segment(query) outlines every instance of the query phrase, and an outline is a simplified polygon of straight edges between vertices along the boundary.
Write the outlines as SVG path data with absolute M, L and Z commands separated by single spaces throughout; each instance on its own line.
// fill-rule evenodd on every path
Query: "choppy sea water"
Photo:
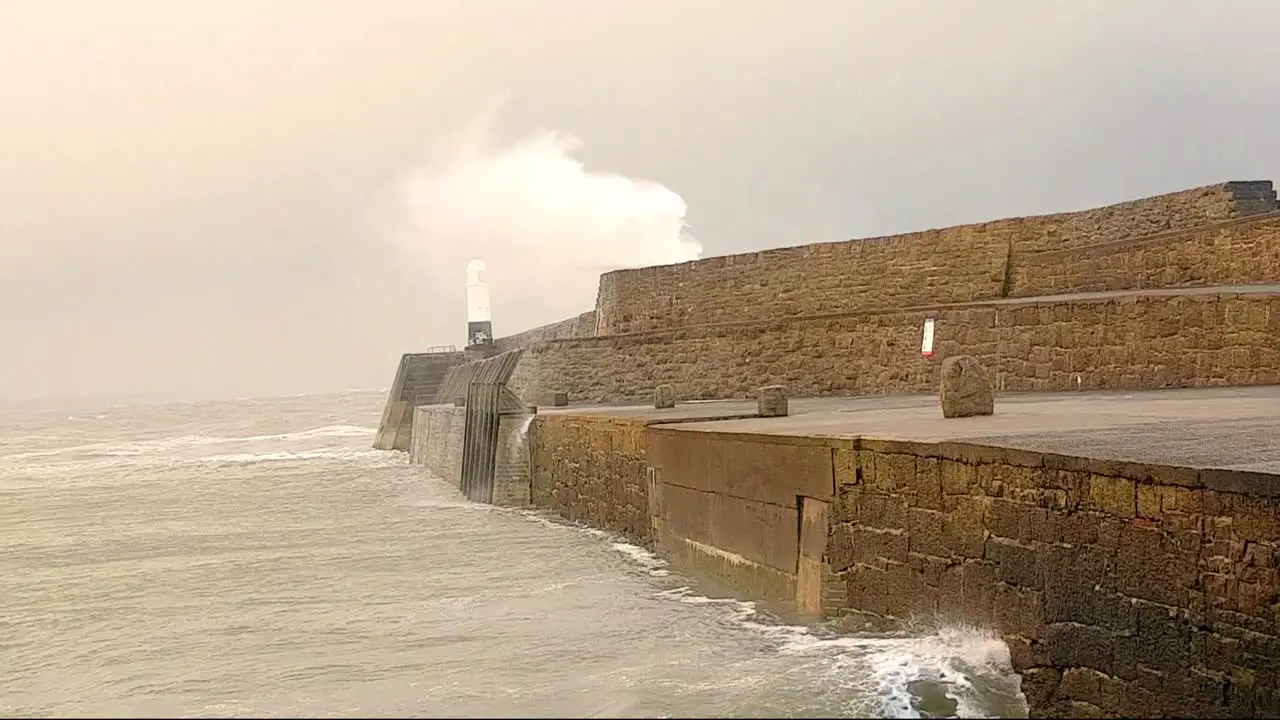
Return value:
M 918 637 L 842 637 L 824 630 L 781 624 L 750 603 L 708 596 L 647 552 L 596 530 L 566 525 L 537 513 L 475 505 L 398 454 L 369 450 L 383 400 L 382 393 L 361 392 L 285 399 L 0 412 L 0 716 L 534 716 L 589 717 L 1016 716 L 1026 713 L 1002 643 L 982 633 L 951 628 Z

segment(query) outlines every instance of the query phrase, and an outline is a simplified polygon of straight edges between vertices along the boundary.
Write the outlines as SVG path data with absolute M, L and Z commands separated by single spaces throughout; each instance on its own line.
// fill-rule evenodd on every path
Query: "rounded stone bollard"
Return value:
M 568 394 L 565 392 L 554 392 L 552 398 L 552 405 L 555 407 L 563 407 L 568 405 Z
M 940 399 L 944 418 L 955 418 L 990 415 L 994 413 L 994 389 L 988 373 L 974 356 L 960 355 L 946 358 L 941 365 Z
M 773 385 L 760 388 L 756 391 L 757 397 L 758 414 L 762 417 L 780 417 L 788 415 L 788 400 L 785 385 Z
M 664 384 L 656 387 L 653 394 L 653 404 L 656 409 L 664 409 L 673 408 L 676 404 L 674 387 L 669 384 Z

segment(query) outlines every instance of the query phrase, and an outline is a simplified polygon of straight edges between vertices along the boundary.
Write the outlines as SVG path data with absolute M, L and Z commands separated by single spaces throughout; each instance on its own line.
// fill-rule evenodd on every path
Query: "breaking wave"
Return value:
M 359 437 L 366 436 L 372 438 L 377 429 L 350 425 L 329 425 L 295 432 L 234 437 L 225 437 L 198 435 L 188 435 L 124 442 L 100 442 L 14 453 L 0 455 L 0 461 L 11 461 L 44 458 L 53 458 L 64 455 L 94 455 L 108 457 L 138 457 L 166 450 L 238 443 L 283 442 L 298 440 Z
M 844 709 L 852 716 L 873 716 L 893 718 L 955 717 L 960 718 L 1025 717 L 1026 707 L 1019 680 L 1011 669 L 1009 649 L 995 633 L 971 627 L 945 626 L 928 631 L 891 634 L 841 634 L 828 627 L 787 624 L 774 621 L 753 602 L 702 594 L 686 584 L 655 592 L 661 599 L 686 605 L 718 608 L 723 618 L 770 641 L 776 653 L 821 666 L 829 683 L 861 699 Z M 520 513 L 529 520 L 548 527 L 571 531 L 598 538 L 651 576 L 664 578 L 671 575 L 666 562 L 643 547 L 621 541 L 606 531 L 546 517 L 536 511 L 525 510 Z

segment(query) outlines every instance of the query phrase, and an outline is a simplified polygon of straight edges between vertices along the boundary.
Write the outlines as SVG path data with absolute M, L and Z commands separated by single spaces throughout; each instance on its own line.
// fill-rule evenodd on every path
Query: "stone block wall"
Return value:
M 429 405 L 416 408 L 413 426 L 413 442 L 410 449 L 410 461 L 425 466 L 428 473 L 458 487 L 460 484 L 465 422 L 465 408 L 451 405 Z
M 1106 242 L 1126 240 L 1214 223 L 1234 218 L 1279 211 L 1272 181 L 1232 181 L 1160 195 L 1083 211 L 1064 213 L 1048 216 L 1054 224 L 1042 239 L 1015 247 L 1016 252 L 1062 249 Z
M 597 334 L 606 335 L 674 329 L 699 324 L 984 300 L 1007 296 L 1011 279 L 1007 274 L 1021 255 L 1125 240 L 1278 210 L 1270 181 L 1224 183 L 1078 212 L 1002 220 L 887 237 L 810 245 L 704 259 L 676 265 L 616 271 L 601 276 L 597 301 Z
M 591 337 L 596 334 L 596 312 L 592 310 L 568 319 L 542 326 L 518 334 L 494 339 L 495 352 L 502 352 L 529 347 L 540 342 L 551 340 Z
M 529 505 L 531 501 L 529 450 L 525 432 L 533 417 L 528 415 L 508 415 L 501 417 L 499 424 L 499 443 L 494 478 L 493 504 L 505 507 L 517 507 Z
M 374 448 L 388 450 L 408 450 L 412 433 L 411 425 L 416 407 L 435 402 L 437 394 L 449 370 L 465 361 L 464 353 L 460 352 L 442 352 L 438 353 L 412 353 L 403 355 L 394 378 L 375 438 Z
M 1010 296 L 1026 297 L 1088 292 L 1156 288 L 1168 288 L 1280 282 L 1280 214 L 1269 214 L 1156 235 L 1014 256 L 1011 267 Z
M 646 400 L 656 385 L 670 383 L 682 399 L 745 398 L 756 387 L 783 383 L 794 397 L 927 392 L 936 390 L 941 359 L 964 353 L 978 357 L 1003 391 L 1031 391 L 1170 388 L 1280 383 L 1280 294 L 1156 295 L 1082 300 L 1026 300 L 796 318 L 787 320 L 695 326 L 680 331 L 548 342 L 526 350 L 508 385 L 531 402 L 553 391 L 567 391 L 572 402 L 625 402 Z M 921 326 L 927 317 L 935 318 L 935 354 L 926 360 L 920 354 Z
M 413 426 L 413 441 L 409 449 L 410 463 L 425 465 L 428 474 L 444 480 L 456 487 L 460 487 L 465 430 L 465 408 L 451 405 L 429 405 L 416 408 Z M 499 441 L 495 467 L 493 504 L 501 506 L 521 506 L 529 504 L 529 458 L 524 433 L 529 416 L 508 415 L 501 417 L 499 424 Z
M 969 301 L 999 297 L 1003 286 L 1009 241 L 1029 223 L 1017 220 L 1002 221 L 858 241 L 818 244 L 739 255 L 714 257 L 677 265 L 614 272 L 601 276 L 597 303 L 598 334 L 607 335 L 667 330 L 701 324 L 843 312 L 872 308 Z
M 531 500 L 535 506 L 550 509 L 566 519 L 616 533 L 637 544 L 646 545 L 651 543 L 646 475 L 645 422 L 611 418 L 595 418 L 548 413 L 538 415 L 530 428 L 531 478 Z
M 653 425 L 648 430 L 647 459 L 653 473 L 649 508 L 658 549 L 683 570 L 787 609 L 821 605 L 823 573 L 822 558 L 827 536 L 825 510 L 834 493 L 833 448 L 851 445 L 849 440 L 770 435 L 726 434 L 705 431 L 687 432 L 675 425 Z M 812 571 L 801 576 L 802 557 L 812 560 Z M 805 529 L 821 528 L 806 538 Z M 801 523 L 807 508 L 810 522 Z M 815 508 L 823 516 L 814 523 Z
M 863 440 L 853 452 L 852 462 L 839 464 L 837 498 L 826 552 L 832 572 L 846 584 L 846 606 L 854 617 L 878 620 L 930 615 L 999 629 L 1009 646 L 1034 715 L 1101 716 L 1102 711 L 1138 716 L 1265 717 L 1280 714 L 1280 583 L 1280 491 L 1267 476 L 1227 470 L 1205 470 L 1088 459 L 959 443 L 926 444 Z

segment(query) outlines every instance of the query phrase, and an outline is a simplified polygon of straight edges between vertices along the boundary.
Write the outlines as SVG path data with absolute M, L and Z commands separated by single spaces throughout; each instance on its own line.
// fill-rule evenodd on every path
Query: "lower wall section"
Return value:
M 957 354 L 976 355 L 994 374 L 1002 391 L 1170 388 L 1280 383 L 1280 295 L 1153 294 L 1109 298 L 989 303 L 849 315 L 793 318 L 785 321 L 694 326 L 677 332 L 613 336 L 542 343 L 526 351 L 508 384 L 528 402 L 543 402 L 552 391 L 567 392 L 573 402 L 620 402 L 646 399 L 657 384 L 671 383 L 682 399 L 745 398 L 755 387 L 784 383 L 792 396 L 813 396 L 929 392 L 937 388 L 940 359 Z M 936 354 L 928 359 L 921 357 L 921 328 L 925 318 L 935 318 Z
M 1243 492 L 1250 474 L 1103 461 L 960 444 L 924 445 L 863 440 L 852 471 L 841 474 L 828 552 L 832 569 L 846 584 L 848 608 L 859 616 L 884 619 L 929 616 L 999 629 L 1006 639 L 1032 709 L 1038 713 L 1097 716 L 1100 711 L 1137 716 L 1274 716 L 1280 712 L 1280 595 L 1276 568 L 1280 555 L 1280 501 Z
M 1005 639 L 1034 716 L 1276 716 L 1280 711 L 1280 494 L 1273 476 L 1101 460 L 961 443 L 921 443 L 720 433 L 613 418 L 550 413 L 537 418 L 532 435 L 532 502 L 564 516 L 653 546 L 681 570 L 743 590 L 747 595 L 806 613 L 821 613 L 853 627 L 884 627 L 912 618 L 993 628 Z
M 445 480 L 456 487 L 460 487 L 465 430 L 465 408 L 451 405 L 431 405 L 415 408 L 412 427 L 412 440 L 409 447 L 410 462 L 423 465 L 430 474 Z M 503 506 L 521 506 L 530 503 L 530 483 L 528 445 L 525 441 L 525 430 L 529 423 L 529 415 L 507 415 L 500 419 L 494 483 L 493 504 Z
M 429 405 L 415 408 L 412 429 L 412 441 L 409 448 L 410 462 L 424 465 L 429 473 L 448 482 L 456 487 L 460 485 L 465 419 L 465 408 L 451 405 Z
M 565 518 L 617 533 L 638 544 L 649 545 L 652 540 L 648 509 L 645 422 L 614 418 L 589 418 L 557 414 L 537 415 L 530 428 L 531 500 L 534 505 L 550 509 Z
M 529 448 L 526 436 L 526 431 L 532 419 L 529 415 L 509 415 L 501 417 L 499 425 L 499 439 L 494 480 L 493 504 L 500 506 L 525 506 L 531 503 L 531 484 Z
M 834 464 L 837 448 L 852 446 L 849 440 L 679 431 L 676 426 L 651 426 L 648 431 L 648 463 L 652 468 L 650 513 L 660 549 L 688 571 L 713 578 L 780 606 L 816 612 L 821 610 L 823 552 L 827 533 L 826 508 L 834 493 Z

